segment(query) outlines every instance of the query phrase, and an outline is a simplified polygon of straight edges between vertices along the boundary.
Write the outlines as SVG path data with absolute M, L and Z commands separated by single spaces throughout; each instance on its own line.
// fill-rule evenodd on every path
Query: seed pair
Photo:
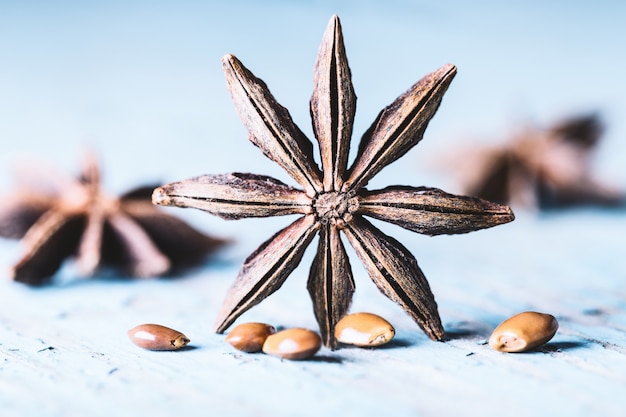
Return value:
M 322 343 L 321 338 L 316 332 L 302 328 L 291 328 L 277 332 L 274 326 L 264 323 L 253 322 L 241 324 L 232 329 L 225 339 L 229 343 L 236 349 L 249 353 L 260 352 L 292 360 L 300 360 L 307 359 L 315 355 L 320 348 Z

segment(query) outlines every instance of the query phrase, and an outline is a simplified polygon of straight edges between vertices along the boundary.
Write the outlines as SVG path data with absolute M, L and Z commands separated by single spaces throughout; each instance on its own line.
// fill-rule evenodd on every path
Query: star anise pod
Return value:
M 466 191 L 471 194 L 504 204 L 549 209 L 586 205 L 605 206 L 618 206 L 626 204 L 626 193 L 604 184 L 594 177 L 591 167 L 592 152 L 597 146 L 604 130 L 603 124 L 596 113 L 572 116 L 545 128 L 529 126 L 514 135 L 503 145 L 473 150 L 477 154 L 468 157 L 471 153 L 464 152 L 461 167 L 461 173 Z
M 464 233 L 508 222 L 514 218 L 508 207 L 469 197 L 455 196 L 434 188 L 397 186 L 371 191 L 364 188 L 367 182 L 384 167 L 402 156 L 420 141 L 457 69 L 448 64 L 422 79 L 381 112 L 361 141 L 356 159 L 351 168 L 346 169 L 356 103 L 339 20 L 335 15 L 330 21 L 321 44 L 315 69 L 314 90 L 310 105 L 314 132 L 320 148 L 322 171 L 313 160 L 313 145 L 292 120 L 287 110 L 277 103 L 263 81 L 257 78 L 233 55 L 223 57 L 223 68 L 235 106 L 249 132 L 249 139 L 268 157 L 284 168 L 304 189 L 296 189 L 270 177 L 243 173 L 207 175 L 165 185 L 154 191 L 153 200 L 156 204 L 198 208 L 227 219 L 298 214 L 302 216 L 261 245 L 245 262 L 228 294 L 216 323 L 216 332 L 223 332 L 243 313 L 277 290 L 296 267 L 315 235 L 319 233 L 319 243 L 309 278 L 308 287 L 325 345 L 335 347 L 334 328 L 338 320 L 348 311 L 354 290 L 354 283 L 349 261 L 340 236 L 342 231 L 364 264 L 370 277 L 384 294 L 402 307 L 432 339 L 441 339 L 444 333 L 433 294 L 416 260 L 404 246 L 372 225 L 364 216 L 371 216 L 426 235 Z
M 135 189 L 119 197 L 108 196 L 101 191 L 99 167 L 94 157 L 87 155 L 80 178 L 56 178 L 57 183 L 50 183 L 50 175 L 43 175 L 33 184 L 0 200 L 0 236 L 12 238 L 22 238 L 23 253 L 10 272 L 14 280 L 32 285 L 41 285 L 50 280 L 66 258 L 75 255 L 80 273 L 86 276 L 93 275 L 99 266 L 110 266 L 119 268 L 131 276 L 146 277 L 161 275 L 175 268 L 188 266 L 200 261 L 209 253 L 223 245 L 226 241 L 202 234 L 184 222 L 164 213 L 151 203 L 150 196 L 154 187 L 143 187 Z

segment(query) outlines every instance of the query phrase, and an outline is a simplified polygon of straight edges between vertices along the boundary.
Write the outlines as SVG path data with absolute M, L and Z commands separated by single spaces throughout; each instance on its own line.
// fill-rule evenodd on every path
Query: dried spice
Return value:
M 228 294 L 216 323 L 216 331 L 222 333 L 243 313 L 277 290 L 296 267 L 316 234 L 320 236 L 316 256 L 309 275 L 308 287 L 324 343 L 331 348 L 336 346 L 334 331 L 336 324 L 348 311 L 354 290 L 354 283 L 350 265 L 339 232 L 343 231 L 368 271 L 370 277 L 384 294 L 402 307 L 433 340 L 441 339 L 444 333 L 433 294 L 413 255 L 402 245 L 367 221 L 364 216 L 371 216 L 426 235 L 464 233 L 512 221 L 514 216 L 508 207 L 473 198 L 452 195 L 435 188 L 398 186 L 371 191 L 364 188 L 368 181 L 384 167 L 399 158 L 420 141 L 456 71 L 455 66 L 447 65 L 422 79 L 381 112 L 361 141 L 356 159 L 351 168 L 346 169 L 356 103 L 339 20 L 335 15 L 330 21 L 320 47 L 314 75 L 314 90 L 310 105 L 315 136 L 320 147 L 322 170 L 314 161 L 313 144 L 293 122 L 287 110 L 278 104 L 263 81 L 257 78 L 233 55 L 223 57 L 223 70 L 236 108 L 249 132 L 249 139 L 268 157 L 284 168 L 304 189 L 297 189 L 270 177 L 245 173 L 207 175 L 165 185 L 155 190 L 153 200 L 156 204 L 197 208 L 227 219 L 298 214 L 302 216 L 261 245 L 245 262 Z
M 455 161 L 455 166 L 460 166 L 465 190 L 469 194 L 504 204 L 512 204 L 516 206 L 537 207 L 544 209 L 561 208 L 584 205 L 607 206 L 618 206 L 626 204 L 626 193 L 613 188 L 599 181 L 592 173 L 591 164 L 593 153 L 604 131 L 604 127 L 598 115 L 594 113 L 567 118 L 545 129 L 529 126 L 514 136 L 503 145 L 464 152 L 460 164 Z
M 98 267 L 105 265 L 115 267 L 134 277 L 147 277 L 160 275 L 177 268 L 188 266 L 200 261 L 208 254 L 223 245 L 226 241 L 202 234 L 184 222 L 164 213 L 152 204 L 149 198 L 154 187 L 143 187 L 135 189 L 119 197 L 108 196 L 102 192 L 100 185 L 100 171 L 95 158 L 89 154 L 84 160 L 82 172 L 78 178 L 54 178 L 42 174 L 36 183 L 0 199 L 0 236 L 12 238 L 22 238 L 23 250 L 21 257 L 13 267 L 11 273 L 14 280 L 31 285 L 41 285 L 50 280 L 67 257 L 76 256 L 78 269 L 82 275 L 89 276 L 94 274 Z

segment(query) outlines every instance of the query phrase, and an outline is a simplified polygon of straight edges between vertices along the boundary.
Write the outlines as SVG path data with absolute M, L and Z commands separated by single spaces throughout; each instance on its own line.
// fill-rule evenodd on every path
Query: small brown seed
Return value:
M 335 328 L 335 337 L 340 343 L 349 344 L 361 347 L 374 347 L 382 345 L 390 341 L 395 336 L 395 330 L 393 326 L 383 318 L 375 314 L 362 312 L 364 313 L 355 313 L 344 316 L 337 324 Z
M 508 352 L 521 352 L 534 349 L 548 342 L 555 334 L 558 328 L 558 323 L 553 315 L 529 311 L 517 314 L 509 318 L 500 324 L 494 331 L 490 337 L 489 343 L 492 348 L 499 351 Z
M 128 335 L 132 342 L 141 347 L 150 350 L 177 350 L 187 345 L 191 341 L 183 334 L 170 328 L 156 324 L 142 324 L 133 328 L 128 331 Z
M 293 328 L 281 331 L 267 337 L 262 349 L 264 353 L 281 357 L 286 359 L 297 360 L 307 359 L 313 356 L 320 348 L 322 343 L 321 338 L 318 334 L 310 330 L 302 328 Z
M 250 323 L 243 323 L 233 328 L 226 337 L 225 341 L 231 344 L 235 348 L 241 351 L 252 353 L 261 351 L 264 343 L 267 337 L 275 333 L 276 329 L 271 325 L 263 323 L 252 322 Z

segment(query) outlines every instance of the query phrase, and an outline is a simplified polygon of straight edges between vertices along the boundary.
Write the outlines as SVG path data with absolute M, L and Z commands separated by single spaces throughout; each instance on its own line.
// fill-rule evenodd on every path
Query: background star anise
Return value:
M 100 189 L 100 172 L 95 158 L 89 155 L 85 159 L 81 174 L 77 179 L 51 176 L 47 173 L 37 173 L 37 168 L 29 168 L 29 176 L 36 175 L 35 182 L 0 200 L 0 236 L 12 238 L 22 238 L 23 253 L 11 271 L 12 279 L 31 285 L 39 285 L 48 281 L 60 267 L 66 258 L 75 255 L 80 273 L 86 276 L 93 275 L 99 267 L 104 265 L 119 268 L 125 273 L 137 277 L 149 277 L 163 274 L 173 268 L 187 266 L 200 261 L 210 252 L 222 246 L 226 241 L 202 234 L 184 222 L 164 213 L 153 205 L 149 199 L 154 187 L 143 187 L 132 190 L 119 197 L 108 196 Z
M 448 64 L 422 79 L 381 112 L 361 141 L 356 159 L 351 168 L 346 169 L 356 104 L 339 21 L 335 15 L 330 21 L 321 44 L 315 69 L 314 90 L 310 105 L 314 132 L 320 147 L 322 171 L 313 160 L 313 145 L 292 120 L 287 110 L 278 104 L 262 80 L 258 79 L 232 55 L 225 56 L 222 63 L 228 86 L 237 110 L 249 132 L 249 138 L 268 157 L 283 167 L 305 190 L 299 190 L 270 177 L 241 173 L 203 176 L 165 185 L 154 191 L 153 200 L 156 204 L 198 208 L 227 219 L 297 214 L 304 215 L 266 242 L 247 258 L 229 293 L 216 322 L 216 331 L 223 332 L 243 313 L 279 288 L 299 263 L 305 250 L 318 232 L 320 237 L 316 256 L 310 272 L 308 287 L 325 345 L 335 347 L 334 326 L 348 310 L 354 290 L 352 271 L 338 231 L 343 231 L 367 269 L 370 277 L 385 295 L 402 306 L 432 339 L 440 339 L 444 334 L 433 294 L 416 260 L 404 246 L 375 227 L 362 216 L 368 215 L 428 235 L 463 233 L 512 221 L 513 215 L 508 207 L 469 197 L 454 196 L 434 188 L 395 186 L 371 192 L 364 188 L 367 182 L 384 167 L 402 156 L 420 141 L 457 69 Z
M 597 113 L 590 113 L 566 118 L 547 127 L 527 126 L 500 146 L 477 148 L 464 152 L 461 161 L 454 162 L 467 193 L 504 204 L 551 209 L 585 205 L 604 206 L 618 206 L 626 204 L 626 193 L 604 183 L 594 176 L 591 163 L 593 154 L 604 131 L 604 126 Z

